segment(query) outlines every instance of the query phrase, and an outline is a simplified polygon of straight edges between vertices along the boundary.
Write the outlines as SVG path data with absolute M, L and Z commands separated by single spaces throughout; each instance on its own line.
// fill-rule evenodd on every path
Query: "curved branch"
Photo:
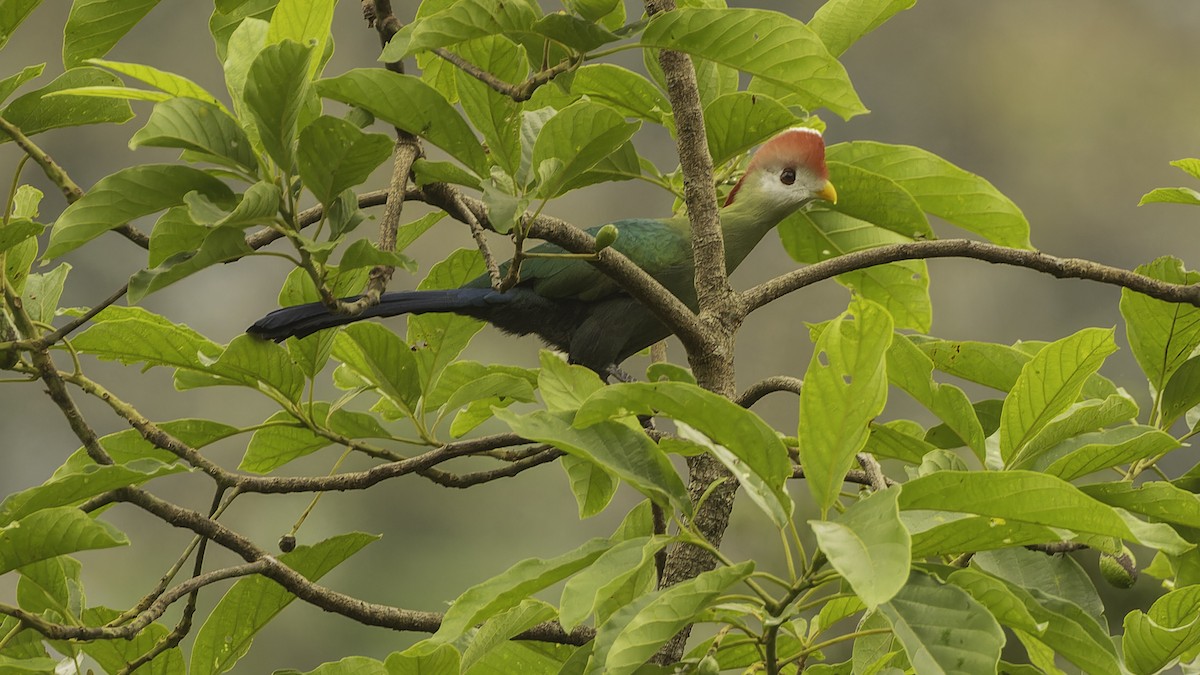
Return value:
M 765 396 L 771 393 L 784 391 L 799 395 L 803 382 L 798 378 L 787 376 L 772 376 L 764 379 L 752 385 L 737 398 L 735 402 L 744 409 L 752 406 Z
M 991 263 L 1023 267 L 1061 278 L 1085 279 L 1119 286 L 1161 300 L 1200 306 L 1200 285 L 1195 286 L 1167 283 L 1130 271 L 1079 258 L 1062 258 L 1035 251 L 1010 248 L 966 239 L 946 239 L 896 244 L 854 252 L 801 268 L 754 287 L 744 293 L 743 298 L 751 311 L 794 291 L 837 275 L 878 265 L 906 260 L 957 257 L 976 259 Z

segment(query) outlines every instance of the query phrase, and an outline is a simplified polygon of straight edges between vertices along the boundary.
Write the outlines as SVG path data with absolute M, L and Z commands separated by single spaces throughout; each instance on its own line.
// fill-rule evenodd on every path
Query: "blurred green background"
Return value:
M 1200 154 L 1200 4 L 1192 0 L 923 0 L 847 51 L 842 59 L 871 114 L 845 122 L 826 115 L 828 142 L 863 139 L 918 145 L 987 178 L 1022 207 L 1032 224 L 1032 241 L 1041 250 L 1130 268 L 1167 253 L 1200 267 L 1200 210 L 1170 205 L 1135 206 L 1140 196 L 1156 186 L 1188 185 L 1189 179 L 1167 161 Z M 324 578 L 328 586 L 367 600 L 438 612 L 463 589 L 526 557 L 555 555 L 592 536 L 607 535 L 636 496 L 624 490 L 606 514 L 580 523 L 560 468 L 550 465 L 498 483 L 453 492 L 414 477 L 386 482 L 363 494 L 328 494 L 298 536 L 301 544 L 351 529 L 383 534 L 383 538 Z M 936 336 L 994 341 L 1055 340 L 1086 326 L 1120 326 L 1117 289 L 971 261 L 941 260 L 930 263 Z M 274 306 L 286 264 L 272 258 L 213 268 L 146 299 L 145 306 L 225 343 Z M 417 637 L 359 626 L 298 602 L 264 633 L 235 672 L 252 673 L 283 666 L 303 669 L 356 652 L 381 657 Z M 741 333 L 737 358 L 739 390 L 772 373 L 802 376 L 811 351 L 805 321 L 825 321 L 844 309 L 848 292 L 830 281 L 783 299 L 750 317 Z M 31 385 L 0 387 L 0 492 L 8 493 L 42 482 L 78 445 L 55 407 Z M 148 64 L 181 74 L 218 93 L 225 91 L 207 28 L 210 2 L 163 2 L 106 58 Z M 82 554 L 89 603 L 128 607 L 171 563 L 188 538 L 130 508 L 117 507 L 107 517 L 131 534 L 133 548 Z M 87 362 L 86 371 L 156 421 L 199 416 L 252 425 L 271 413 L 268 404 L 239 392 L 209 389 L 173 394 L 168 373 Z M 34 138 L 83 186 L 132 163 L 173 160 L 173 152 L 128 149 L 127 140 L 150 112 L 150 103 L 133 103 L 139 117 L 125 125 L 52 131 Z M 623 217 L 667 215 L 671 197 L 641 182 L 594 186 L 552 204 L 547 211 L 584 227 Z M 64 305 L 92 305 L 124 282 L 145 259 L 126 241 L 112 234 L 74 254 Z M 0 54 L 0 77 L 31 63 L 48 62 L 44 84 L 61 70 L 61 31 L 70 3 L 45 1 Z M 225 520 L 270 550 L 307 504 L 307 497 L 240 498 Z M 331 73 L 375 65 L 378 37 L 361 22 L 358 1 L 338 3 Z M 779 566 L 777 535 L 751 508 L 739 508 L 723 546 L 729 556 Z M 469 358 L 535 365 L 538 343 L 486 331 L 475 340 Z M 796 266 L 770 236 L 734 276 L 735 287 L 746 288 Z M 421 273 L 452 249 L 472 245 L 465 228 L 446 222 L 410 250 L 422 263 Z M 151 490 L 203 510 L 211 498 L 208 481 L 185 477 L 155 483 Z M 1149 398 L 1127 349 L 1112 358 L 1104 372 L 1144 402 Z M 766 398 L 755 409 L 782 431 L 796 428 L 797 400 L 782 394 Z M 643 130 L 638 148 L 666 170 L 674 167 L 673 148 L 662 130 Z M 65 203 L 31 164 L 23 177 L 47 193 L 40 220 L 51 223 Z M 106 409 L 76 397 L 100 434 L 123 429 Z M 288 468 L 312 474 L 328 471 L 336 451 L 328 450 Z M 806 21 L 821 2 L 807 0 L 769 5 Z M 209 453 L 228 466 L 236 466 L 242 448 L 225 442 Z M 0 166 L 8 177 L 20 158 L 11 143 L 0 146 Z M 1117 608 L 1139 604 L 1137 591 L 1113 597 Z M 12 599 L 14 581 L 0 580 L 0 599 Z M 393 288 L 409 288 L 418 280 L 398 273 Z M 903 404 L 885 415 L 919 415 Z M 208 567 L 232 561 L 215 551 Z M 633 359 L 626 369 L 639 374 L 645 360 Z M 1155 580 L 1143 579 L 1137 588 L 1153 593 Z M 416 4 L 403 2 L 402 19 L 410 18 Z M 384 187 L 383 170 L 366 187 Z M 670 355 L 682 363 L 682 349 L 673 344 Z M 217 600 L 212 592 L 202 602 L 202 611 Z M 942 237 L 959 234 L 934 223 Z

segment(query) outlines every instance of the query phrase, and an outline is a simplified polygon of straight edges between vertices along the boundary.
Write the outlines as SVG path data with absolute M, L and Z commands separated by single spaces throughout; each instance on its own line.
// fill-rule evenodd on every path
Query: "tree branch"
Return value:
M 803 382 L 798 378 L 787 376 L 773 376 L 764 379 L 754 384 L 740 395 L 736 400 L 740 407 L 748 408 L 752 406 L 765 396 L 771 393 L 784 391 L 799 395 Z
M 1061 278 L 1085 279 L 1127 288 L 1157 299 L 1200 306 L 1200 286 L 1179 285 L 1161 281 L 1130 271 L 1079 258 L 1062 258 L 1035 251 L 1010 248 L 967 239 L 947 239 L 896 244 L 853 252 L 793 271 L 752 288 L 742 295 L 749 310 L 754 310 L 787 294 L 837 275 L 882 264 L 906 260 L 953 257 L 970 258 L 992 263 L 1023 267 Z

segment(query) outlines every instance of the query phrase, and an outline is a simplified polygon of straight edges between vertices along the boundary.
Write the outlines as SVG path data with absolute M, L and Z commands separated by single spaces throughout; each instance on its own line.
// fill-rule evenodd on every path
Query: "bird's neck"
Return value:
M 751 199 L 749 195 L 740 195 L 735 202 L 721 209 L 720 216 L 726 254 L 726 269 L 731 272 L 741 263 L 758 244 L 765 235 L 794 210 L 772 209 L 758 200 Z

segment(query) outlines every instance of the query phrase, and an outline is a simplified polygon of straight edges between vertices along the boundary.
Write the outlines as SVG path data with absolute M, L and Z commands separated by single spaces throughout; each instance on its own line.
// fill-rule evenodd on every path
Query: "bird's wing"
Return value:
M 623 292 L 618 284 L 586 260 L 575 258 L 545 258 L 535 257 L 524 260 L 521 267 L 521 285 L 529 288 L 542 297 L 594 301 Z M 691 245 L 686 235 L 687 230 L 670 221 L 649 219 L 615 221 L 619 234 L 613 248 L 621 252 L 652 276 L 656 276 L 662 272 L 689 263 L 691 259 Z M 530 253 L 562 253 L 564 249 L 546 242 L 531 249 Z M 471 286 L 488 283 L 487 277 L 473 280 Z M 594 236 L 599 231 L 597 227 L 587 231 Z M 508 262 L 502 265 L 502 272 L 507 272 Z

